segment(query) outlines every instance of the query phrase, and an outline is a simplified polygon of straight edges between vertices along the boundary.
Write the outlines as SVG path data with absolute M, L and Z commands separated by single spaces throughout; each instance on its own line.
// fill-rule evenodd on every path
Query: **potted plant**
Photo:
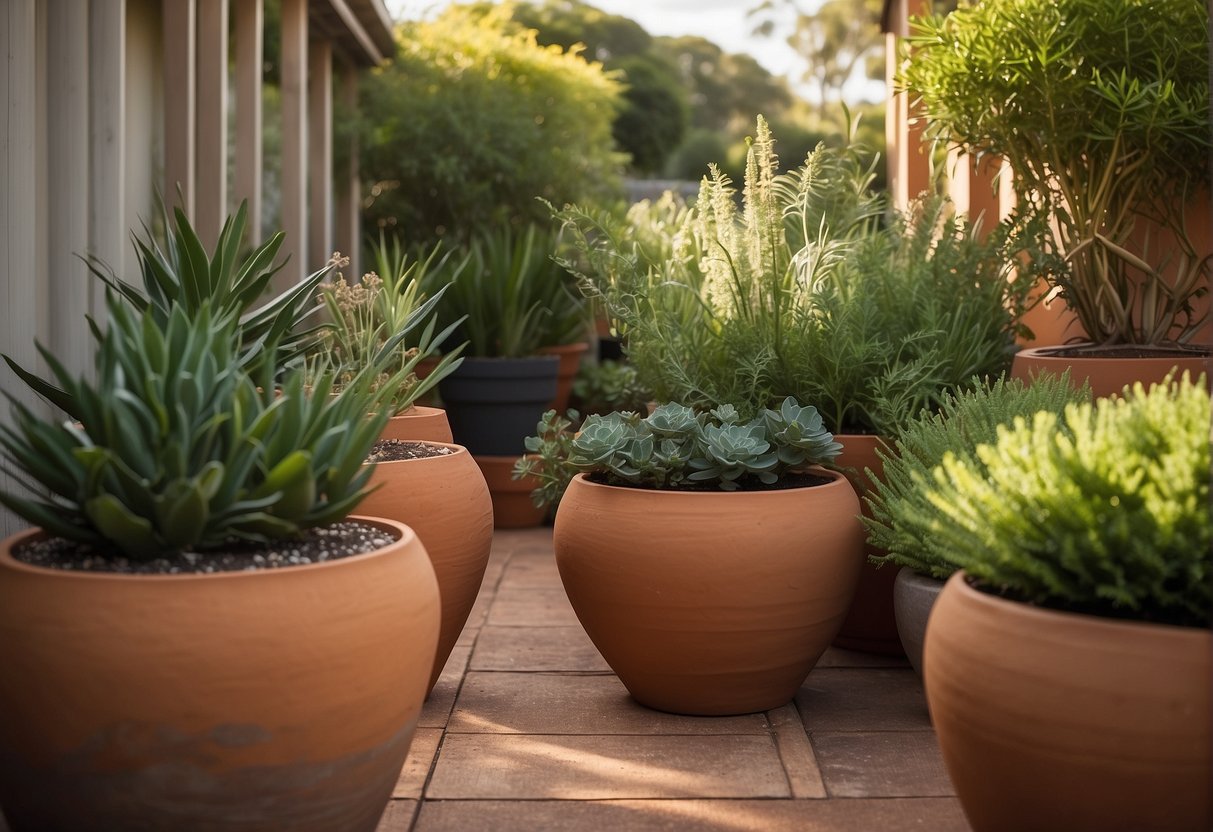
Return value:
M 1117 394 L 1127 382 L 1159 380 L 1177 365 L 1199 373 L 1209 353 L 1207 294 L 1213 253 L 1195 240 L 1186 215 L 1198 197 L 1207 199 L 1210 142 L 1207 8 L 1194 0 L 983 0 L 946 14 L 916 18 L 899 76 L 901 85 L 918 100 L 929 134 L 976 155 L 990 154 L 1008 160 L 1022 208 L 1039 211 L 1050 219 L 1044 251 L 1056 261 L 1046 274 L 1085 330 L 1086 343 L 1024 351 L 1016 357 L 1015 374 L 1022 376 L 1071 367 L 1075 384 L 1089 379 L 1095 395 Z
M 658 710 L 701 715 L 739 714 L 777 708 L 790 700 L 835 634 L 850 601 L 859 572 L 862 541 L 856 495 L 845 477 L 817 466 L 840 451 L 815 410 L 790 400 L 745 422 L 730 404 L 699 414 L 678 404 L 664 404 L 643 420 L 636 413 L 590 416 L 568 445 L 546 444 L 532 469 L 544 480 L 572 477 L 555 517 L 554 546 L 561 579 L 578 618 L 606 661 L 638 702 Z
M 0 427 L 0 446 L 10 470 L 34 495 L 0 494 L 0 502 L 40 528 L 11 536 L 0 547 L 0 804 L 12 830 L 211 829 L 374 830 L 401 769 L 420 711 L 439 633 L 438 592 L 426 551 L 411 530 L 390 520 L 345 517 L 362 498 L 372 472 L 361 465 L 388 416 L 379 401 L 391 395 L 390 385 L 373 392 L 369 371 L 330 397 L 331 376 L 321 375 L 309 394 L 301 368 L 283 370 L 274 340 L 243 345 L 238 317 L 206 300 L 138 311 L 111 294 L 108 327 L 98 329 L 94 375 L 75 379 L 47 350 L 40 350 L 73 419 L 41 418 L 14 400 L 12 426 Z
M 703 183 L 696 207 L 688 211 L 668 201 L 657 206 L 659 215 L 622 224 L 572 208 L 560 213 L 583 256 L 567 266 L 578 271 L 584 291 L 600 298 L 625 340 L 628 358 L 657 399 L 702 408 L 733 401 L 746 419 L 789 396 L 817 403 L 827 428 L 838 435 L 846 450 L 834 463 L 848 472 L 861 495 L 869 487 L 863 471 L 880 472 L 876 448 L 885 447 L 922 408 L 936 408 L 948 391 L 965 388 L 974 377 L 996 376 L 1008 366 L 1014 347 L 1017 313 L 1024 305 L 1030 281 L 1007 281 L 1017 252 L 1031 248 L 1035 226 L 1011 218 L 981 239 L 977 227 L 951 216 L 946 201 L 926 200 L 904 217 L 889 217 L 886 199 L 871 189 L 872 171 L 857 147 L 816 149 L 797 167 L 780 175 L 772 135 L 761 118 L 749 153 L 742 209 L 737 209 L 731 182 L 715 167 Z M 865 567 L 853 616 L 843 628 L 840 645 L 883 652 L 901 652 L 892 611 L 892 571 Z
M 311 360 L 322 373 L 336 367 L 335 388 L 371 372 L 374 386 L 391 385 L 395 392 L 381 401 L 393 416 L 368 455 L 365 465 L 372 470 L 371 490 L 359 507 L 364 514 L 395 520 L 412 528 L 424 545 L 436 574 L 441 600 L 442 624 L 427 693 L 433 688 L 465 624 L 481 585 L 492 543 L 493 506 L 483 474 L 465 447 L 453 443 L 444 411 L 435 407 L 419 413 L 414 401 L 460 366 L 463 345 L 440 356 L 423 380 L 415 375 L 420 361 L 447 340 L 460 321 L 455 319 L 436 335 L 436 307 L 449 287 L 440 287 L 426 300 L 419 284 L 432 265 L 436 250 L 410 267 L 384 261 L 396 278 L 384 280 L 374 273 L 365 274 L 359 284 L 349 285 L 342 276 L 318 287 L 320 301 L 328 309 L 331 324 L 311 350 Z M 349 261 L 336 260 L 338 268 Z
M 545 348 L 584 340 L 589 327 L 585 301 L 574 292 L 563 269 L 549 258 L 556 245 L 554 237 L 531 225 L 520 233 L 503 227 L 472 242 L 467 259 L 452 280 L 446 274 L 434 279 L 451 283 L 442 305 L 444 321 L 466 316 L 458 331 L 469 341 L 468 356 L 460 367 L 438 386 L 447 407 L 455 439 L 468 448 L 482 468 L 492 494 L 506 494 L 517 489 L 510 476 L 514 464 L 524 451 L 524 440 L 545 410 L 553 408 L 562 388 L 566 406 L 569 386 L 584 345 L 574 354 L 543 353 Z M 500 524 L 518 525 L 521 521 L 512 520 L 499 499 L 495 513 Z M 561 383 L 561 364 L 572 364 Z
M 894 610 L 898 634 L 913 667 L 921 675 L 923 642 L 929 613 L 945 581 L 955 572 L 955 566 L 938 555 L 937 523 L 943 509 L 930 499 L 938 467 L 948 455 L 982 469 L 977 447 L 995 442 L 1000 427 L 1042 411 L 1061 414 L 1067 405 L 1090 399 L 1089 390 L 1073 387 L 1064 373 L 1060 378 L 1047 374 L 1027 384 L 1020 380 L 998 380 L 989 386 L 979 385 L 946 398 L 937 412 L 924 411 L 901 431 L 892 450 L 879 452 L 882 469 L 881 476 L 869 475 L 874 486 L 864 498 L 868 508 L 863 518 L 870 547 L 881 554 L 873 557 L 874 563 L 897 567 L 894 591 Z
M 1209 393 L 1185 377 L 1182 382 L 1135 388 L 1125 397 L 1068 406 L 1063 416 L 1046 411 L 999 430 L 996 442 L 977 449 L 977 461 L 947 456 L 925 497 L 936 507 L 932 526 L 938 559 L 958 569 L 942 591 L 927 625 L 923 667 L 928 703 L 948 770 L 967 816 L 976 830 L 1064 829 L 1079 832 L 1113 829 L 1195 830 L 1209 828 L 1213 745 L 1209 704 L 1213 695 L 1213 633 L 1210 628 L 1213 522 L 1210 518 Z

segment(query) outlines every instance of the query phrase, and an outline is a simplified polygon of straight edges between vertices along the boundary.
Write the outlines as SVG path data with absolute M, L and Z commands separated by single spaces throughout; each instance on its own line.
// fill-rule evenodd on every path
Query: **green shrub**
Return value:
M 934 529 L 941 512 L 930 497 L 934 469 L 948 454 L 980 471 L 983 465 L 976 453 L 978 446 L 995 442 L 999 426 L 1009 425 L 1017 418 L 1029 419 L 1041 410 L 1060 415 L 1069 404 L 1090 400 L 1089 390 L 1074 390 L 1067 376 L 1060 378 L 1045 374 L 1026 385 L 1021 381 L 1000 379 L 991 386 L 974 385 L 974 389 L 945 397 L 937 413 L 924 412 L 908 424 L 896 440 L 896 453 L 878 452 L 883 462 L 883 475 L 871 478 L 875 486 L 864 498 L 872 512 L 863 518 L 870 545 L 887 553 L 872 560 L 907 566 L 924 575 L 945 580 L 956 567 L 939 555 Z
M 1138 384 L 1127 397 L 1067 406 L 1064 416 L 1043 412 L 998 429 L 996 442 L 976 449 L 977 462 L 948 454 L 934 473 L 927 497 L 938 514 L 931 526 L 939 559 L 967 572 L 980 588 L 1036 605 L 1106 616 L 1207 628 L 1213 608 L 1213 523 L 1210 518 L 1210 399 L 1203 383 L 1193 384 L 1186 379 L 1179 385 L 1155 385 L 1148 393 Z
M 499 8 L 481 16 L 455 5 L 433 21 L 403 24 L 398 30 L 399 50 L 393 62 L 369 75 L 362 90 L 361 112 L 368 115 L 362 130 L 362 170 L 372 183 L 368 221 L 392 227 L 410 243 L 450 235 L 465 239 L 477 230 L 547 218 L 538 196 L 557 201 L 594 201 L 618 193 L 623 158 L 614 151 L 611 130 L 620 95 L 620 85 L 574 52 L 536 45 L 534 33 L 509 24 L 508 10 Z
M 583 414 L 605 414 L 617 411 L 643 411 L 651 398 L 651 393 L 641 385 L 635 368 L 626 362 L 606 360 L 595 363 L 586 362 L 582 365 L 572 385 L 572 403 Z
M 580 275 L 583 290 L 600 298 L 626 342 L 627 355 L 657 398 L 707 410 L 722 402 L 732 403 L 748 418 L 788 396 L 815 403 L 833 432 L 875 432 L 892 436 L 924 407 L 936 407 L 946 392 L 964 387 L 973 376 L 996 376 L 1007 367 L 1032 276 L 1007 281 L 1017 254 L 1031 244 L 1035 230 L 1011 220 L 998 226 L 983 241 L 977 227 L 952 216 L 949 205 L 937 199 L 919 204 L 908 215 L 888 221 L 885 198 L 870 188 L 873 172 L 856 148 L 818 147 L 799 168 L 780 175 L 772 136 L 761 119 L 748 159 L 742 207 L 738 208 L 732 183 L 716 168 L 704 179 L 696 206 L 689 210 L 671 201 L 633 211 L 623 224 L 604 214 L 569 208 L 559 214 L 582 256 L 565 264 Z
M 181 551 L 215 549 L 236 540 L 267 541 L 344 518 L 362 498 L 372 469 L 362 464 L 390 414 L 379 403 L 392 395 L 391 383 L 370 392 L 374 366 L 330 397 L 331 376 L 321 374 L 312 390 L 305 390 L 303 369 L 289 370 L 276 391 L 273 380 L 281 357 L 274 343 L 266 344 L 259 376 L 253 377 L 239 362 L 238 324 L 234 314 L 213 314 L 209 300 L 193 309 L 172 305 L 162 325 L 151 307 L 139 314 L 111 295 L 108 330 L 98 335 L 94 380 L 73 377 L 46 349 L 38 349 L 74 405 L 77 422 L 42 419 L 11 397 L 13 425 L 0 425 L 0 445 L 16 479 L 38 497 L 0 493 L 0 503 L 49 533 L 97 547 L 99 555 L 145 559 Z

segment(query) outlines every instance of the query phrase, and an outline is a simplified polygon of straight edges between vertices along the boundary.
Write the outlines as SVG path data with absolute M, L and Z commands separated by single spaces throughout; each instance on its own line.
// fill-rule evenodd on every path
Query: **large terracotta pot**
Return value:
M 539 349 L 538 353 L 542 355 L 555 355 L 559 357 L 559 363 L 557 373 L 557 390 L 547 409 L 553 409 L 562 415 L 567 410 L 574 380 L 580 368 L 581 361 L 589 346 L 588 342 L 579 342 L 572 344 L 544 347 Z
M 1071 374 L 1071 381 L 1078 388 L 1085 380 L 1089 380 L 1094 397 L 1105 397 L 1119 395 L 1125 386 L 1139 381 L 1145 385 L 1161 382 L 1174 369 L 1179 373 L 1188 370 L 1194 379 L 1201 373 L 1211 369 L 1210 356 L 1189 350 L 1177 350 L 1171 355 L 1144 357 L 1102 357 L 1095 355 L 1068 356 L 1054 354 L 1059 350 L 1068 350 L 1080 345 L 1031 348 L 1017 352 L 1013 359 L 1011 376 L 1027 382 L 1040 373 L 1048 373 L 1059 376 L 1068 369 Z
M 536 478 L 528 477 L 521 480 L 513 479 L 512 473 L 518 457 L 477 455 L 474 460 L 480 468 L 490 492 L 493 509 L 493 523 L 496 528 L 529 528 L 542 525 L 548 510 L 534 506 L 531 493 L 539 484 Z
M 374 831 L 396 783 L 419 715 L 438 634 L 440 605 L 433 571 L 422 545 L 410 529 L 388 521 L 367 518 L 392 541 L 378 551 L 325 563 L 259 571 L 157 576 L 65 571 L 29 566 L 13 559 L 11 549 L 41 533 L 25 532 L 0 543 L 0 800 L 12 832 L 149 830 Z
M 853 601 L 834 644 L 842 648 L 886 655 L 899 656 L 904 653 L 898 633 L 894 613 L 893 590 L 897 569 L 888 565 L 877 566 L 865 558 Z M 890 453 L 888 445 L 879 436 L 860 434 L 839 434 L 834 438 L 843 445 L 843 451 L 833 462 L 843 470 L 860 497 L 861 512 L 868 514 L 868 506 L 861 498 L 872 486 L 872 480 L 864 473 L 868 468 L 879 478 L 883 473 L 883 462 L 877 454 L 878 447 Z M 865 555 L 881 554 L 880 550 L 865 546 Z
M 422 541 L 435 571 L 441 598 L 441 627 L 436 654 L 427 692 L 432 689 L 463 629 L 479 591 L 490 554 L 493 528 L 493 507 L 485 480 L 469 453 L 462 446 L 439 443 L 425 443 L 451 449 L 454 453 L 426 458 L 377 463 L 369 485 L 376 488 L 358 507 L 361 514 L 385 517 L 410 526 Z
M 924 655 L 926 694 L 945 762 L 967 816 L 976 832 L 1151 830 L 1158 832 L 1211 829 L 1210 801 L 1213 697 L 1213 634 L 1209 630 L 1144 624 L 1048 610 L 1005 600 L 973 589 L 959 572 L 945 585 L 928 622 Z
M 556 516 L 554 542 L 557 565 L 569 599 L 590 638 L 637 702 L 659 710 L 696 715 L 738 714 L 773 709 L 790 701 L 837 631 L 851 599 L 861 566 L 863 537 L 854 490 L 842 475 L 819 471 L 832 480 L 821 486 L 757 492 L 676 492 L 598 485 L 579 474 L 565 493 Z
M 380 436 L 381 440 L 394 439 L 398 440 L 449 443 L 453 442 L 450 425 L 444 410 L 436 407 L 414 405 L 403 413 L 391 417 Z

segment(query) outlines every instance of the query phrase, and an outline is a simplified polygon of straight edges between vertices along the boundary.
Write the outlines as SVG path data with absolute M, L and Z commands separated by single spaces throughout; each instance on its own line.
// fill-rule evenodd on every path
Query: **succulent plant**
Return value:
M 272 339 L 264 342 L 256 376 L 240 360 L 240 325 L 232 309 L 214 309 L 210 301 L 173 305 L 165 312 L 149 306 L 138 312 L 111 294 L 107 331 L 96 328 L 95 380 L 71 375 L 44 347 L 37 347 L 74 407 L 74 421 L 43 420 L 12 397 L 13 426 L 0 426 L 0 448 L 17 478 L 35 497 L 0 492 L 0 503 L 54 535 L 95 546 L 100 555 L 144 559 L 186 550 L 205 551 L 238 540 L 262 541 L 295 535 L 305 528 L 331 523 L 347 515 L 363 497 L 371 470 L 362 463 L 388 417 L 374 405 L 391 392 L 391 384 L 371 391 L 372 368 L 331 396 L 332 374 L 321 374 L 307 390 L 302 369 L 289 369 L 275 390 L 280 346 Z
M 727 404 L 701 414 L 679 404 L 663 404 L 645 419 L 631 412 L 589 416 L 575 438 L 561 436 L 572 424 L 550 410 L 539 425 L 538 435 L 527 439 L 527 449 L 533 455 L 517 464 L 514 476 L 537 475 L 543 484 L 532 493 L 537 505 L 556 503 L 571 477 L 580 472 L 598 473 L 607 483 L 656 488 L 687 488 L 715 483 L 722 490 L 732 490 L 756 484 L 771 485 L 791 470 L 831 461 L 843 448 L 822 425 L 820 416 L 813 407 L 801 407 L 791 398 L 785 400 L 778 411 L 769 410 L 741 425 L 736 408 Z

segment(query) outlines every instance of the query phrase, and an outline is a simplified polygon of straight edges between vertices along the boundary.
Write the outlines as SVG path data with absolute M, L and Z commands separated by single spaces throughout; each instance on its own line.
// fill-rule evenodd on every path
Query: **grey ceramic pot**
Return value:
M 918 574 L 908 567 L 902 567 L 896 576 L 894 588 L 894 612 L 899 636 L 908 658 L 918 675 L 922 678 L 922 666 L 923 646 L 928 616 L 945 582 Z

